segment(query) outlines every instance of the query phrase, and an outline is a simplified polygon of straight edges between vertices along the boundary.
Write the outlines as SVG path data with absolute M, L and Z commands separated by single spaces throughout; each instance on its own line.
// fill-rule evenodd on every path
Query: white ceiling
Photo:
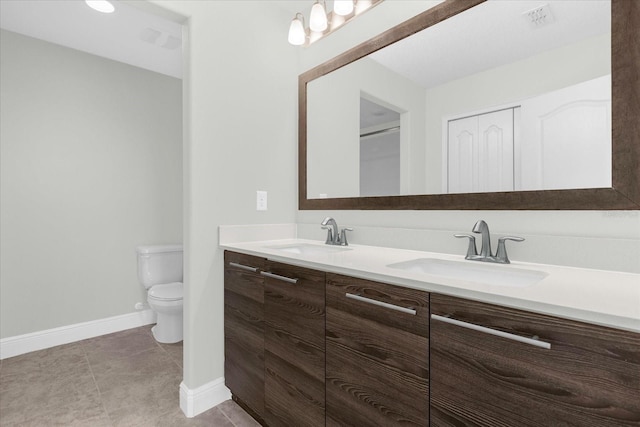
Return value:
M 525 58 L 544 51 L 573 43 L 588 37 L 610 32 L 610 0 L 491 0 L 473 8 L 375 53 L 370 57 L 392 70 L 427 88 Z M 547 25 L 532 29 L 523 13 L 547 3 L 554 20 Z
M 182 32 L 181 25 L 118 1 L 112 1 L 116 10 L 110 14 L 103 14 L 88 7 L 83 0 L 0 0 L 0 27 L 4 29 L 107 58 L 178 78 L 182 77 L 182 52 L 181 48 Z
M 400 113 L 399 113 L 360 96 L 360 130 L 366 129 L 375 126 L 396 122 L 400 120 Z
M 129 4 L 116 0 L 111 0 L 115 7 L 114 13 L 103 14 L 90 9 L 83 0 L 0 0 L 0 28 L 68 47 L 178 78 L 182 78 L 182 52 L 180 48 L 170 49 L 182 41 L 182 26 L 167 19 L 141 10 Z M 288 13 L 292 17 L 299 11 L 308 16 L 313 0 L 270 0 L 274 6 Z M 286 43 L 286 33 L 290 22 L 285 13 L 282 24 L 283 32 L 283 43 Z M 143 40 L 144 36 L 149 40 L 156 36 L 155 43 Z M 327 5 L 331 9 L 332 1 Z
M 498 56 L 500 63 L 508 63 L 548 49 L 553 45 L 567 44 L 584 37 L 610 31 L 610 0 L 492 0 L 402 41 L 371 55 L 375 60 L 425 87 L 429 87 L 496 66 Z M 83 0 L 0 0 L 0 27 L 5 29 L 179 78 L 182 76 L 182 53 L 180 48 L 182 27 L 177 23 L 143 11 L 126 3 L 114 0 L 115 13 L 103 14 L 90 9 Z M 521 13 L 546 3 L 548 4 L 556 21 L 545 27 L 531 30 Z M 313 0 L 271 0 L 274 6 L 290 13 L 292 18 L 297 10 L 308 16 Z M 283 43 L 289 20 L 283 23 Z M 145 34 L 148 40 L 157 37 L 154 42 L 144 41 Z M 333 2 L 326 2 L 330 10 Z

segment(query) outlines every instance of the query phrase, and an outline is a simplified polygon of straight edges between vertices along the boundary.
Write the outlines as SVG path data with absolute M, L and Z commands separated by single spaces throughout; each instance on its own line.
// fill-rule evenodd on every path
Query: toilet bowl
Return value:
M 163 343 L 175 343 L 183 340 L 183 284 L 178 282 L 167 284 L 158 284 L 149 289 L 147 296 L 147 301 L 150 307 L 157 315 L 157 323 L 152 329 L 152 334 L 157 341 Z
M 136 248 L 138 260 L 138 278 L 140 282 L 147 290 L 147 301 L 150 307 L 157 315 L 157 323 L 152 329 L 152 334 L 157 341 L 163 343 L 175 343 L 183 340 L 183 286 L 182 281 L 183 269 L 181 245 L 157 245 L 155 246 L 140 246 Z

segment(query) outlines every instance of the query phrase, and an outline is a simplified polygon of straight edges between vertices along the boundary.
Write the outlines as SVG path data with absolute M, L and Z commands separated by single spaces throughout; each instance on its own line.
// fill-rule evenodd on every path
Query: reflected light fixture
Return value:
M 110 13 L 114 12 L 115 8 L 112 3 L 106 0 L 85 0 L 85 2 L 88 6 L 97 11 L 104 13 Z
M 333 0 L 333 11 L 328 13 L 325 0 L 315 0 L 310 12 L 309 21 L 309 30 L 305 28 L 304 16 L 300 12 L 296 14 L 290 25 L 288 37 L 289 44 L 300 46 L 301 45 L 306 46 L 314 42 L 336 30 L 363 12 L 372 8 L 384 0 Z

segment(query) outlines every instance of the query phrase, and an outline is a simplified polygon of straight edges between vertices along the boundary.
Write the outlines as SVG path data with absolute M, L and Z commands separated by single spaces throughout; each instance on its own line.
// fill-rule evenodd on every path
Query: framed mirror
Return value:
M 299 76 L 299 209 L 524 210 L 591 210 L 640 209 L 640 32 L 640 4 L 625 0 L 576 2 L 448 0 Z

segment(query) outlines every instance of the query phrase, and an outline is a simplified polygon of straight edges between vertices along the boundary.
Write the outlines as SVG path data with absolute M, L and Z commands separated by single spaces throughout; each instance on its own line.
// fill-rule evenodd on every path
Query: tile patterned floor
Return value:
M 150 325 L 10 358 L 0 361 L 0 426 L 98 426 L 196 426 L 251 427 L 260 426 L 254 420 L 232 401 L 227 401 L 194 418 L 187 419 L 179 408 L 179 386 L 182 379 L 182 344 L 158 344 L 151 335 Z

